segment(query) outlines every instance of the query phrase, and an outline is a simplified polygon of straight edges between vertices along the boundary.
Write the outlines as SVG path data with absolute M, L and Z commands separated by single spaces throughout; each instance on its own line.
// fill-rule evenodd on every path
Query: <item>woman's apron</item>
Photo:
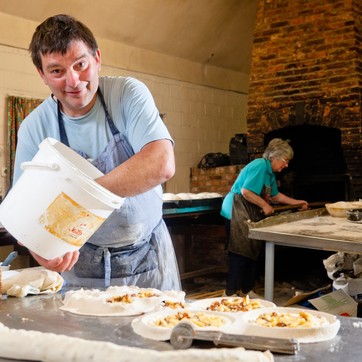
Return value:
M 255 222 L 259 221 L 265 217 L 261 211 L 261 208 L 245 199 L 241 194 L 235 194 L 233 199 L 232 216 L 230 226 L 230 238 L 228 247 L 228 251 L 247 257 L 253 260 L 257 260 L 260 253 L 263 247 L 263 242 L 258 240 L 251 239 L 248 237 L 249 229 L 247 222 L 249 220 Z
M 96 288 L 107 287 L 111 285 L 136 285 L 140 287 L 151 287 L 163 290 L 180 290 L 181 286 L 176 258 L 172 242 L 167 228 L 162 218 L 162 190 L 160 186 L 139 195 L 126 198 L 121 208 L 114 211 L 81 249 L 79 259 L 71 271 L 62 273 L 68 286 L 78 286 Z M 126 138 L 117 129 L 108 111 L 101 91 L 98 88 L 98 95 L 106 115 L 106 119 L 113 136 L 102 153 L 91 163 L 105 175 L 134 155 L 133 150 Z M 60 134 L 60 141 L 69 147 L 68 139 L 65 130 L 59 103 L 58 101 L 58 119 Z M 87 159 L 85 152 L 74 150 Z

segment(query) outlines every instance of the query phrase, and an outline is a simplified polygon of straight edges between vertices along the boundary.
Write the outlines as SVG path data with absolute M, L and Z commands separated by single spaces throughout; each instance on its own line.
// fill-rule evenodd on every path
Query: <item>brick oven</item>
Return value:
M 361 136 L 362 122 L 361 96 L 362 84 L 362 2 L 358 0 L 257 0 L 258 4 L 255 24 L 248 100 L 247 119 L 248 134 L 247 145 L 250 160 L 261 156 L 269 140 L 275 137 L 290 139 L 296 155 L 285 173 L 281 174 L 280 190 L 295 197 L 305 198 L 309 201 L 332 201 L 362 198 L 362 140 Z M 313 275 L 326 275 L 321 259 L 329 256 L 328 252 L 304 249 L 278 248 L 276 256 L 276 278 L 285 281 L 300 273 L 308 279 L 304 260 L 308 260 L 308 267 Z M 211 170 L 191 169 L 191 192 L 202 192 L 206 186 L 208 191 L 217 191 L 225 194 L 240 170 L 233 167 Z
M 348 200 L 350 197 L 350 190 L 351 176 L 347 171 L 347 167 L 341 144 L 341 131 L 337 128 L 323 126 L 311 125 L 303 121 L 300 125 L 292 126 L 288 126 L 271 131 L 264 136 L 266 146 L 272 138 L 276 138 L 289 139 L 295 154 L 288 167 L 276 175 L 279 183 L 279 190 L 284 193 L 295 198 L 308 200 L 310 202 L 316 201 L 333 202 L 343 200 Z
M 248 127 L 248 151 L 251 159 L 260 157 L 268 141 L 274 137 L 289 138 L 295 152 L 295 157 L 286 174 L 282 175 L 281 190 L 294 196 L 309 199 L 309 201 L 335 201 L 345 199 L 357 199 L 362 197 L 362 140 L 361 135 L 362 43 L 362 3 L 358 0 L 327 0 L 322 2 L 318 0 L 298 1 L 276 0 L 259 0 L 255 25 L 249 93 L 247 121 Z

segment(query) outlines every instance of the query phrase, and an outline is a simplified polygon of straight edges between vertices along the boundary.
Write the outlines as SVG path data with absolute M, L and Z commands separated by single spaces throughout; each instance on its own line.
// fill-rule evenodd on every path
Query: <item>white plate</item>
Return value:
M 200 312 L 206 315 L 217 316 L 221 318 L 224 322 L 223 326 L 219 327 L 200 327 L 190 321 L 186 319 L 183 319 L 182 322 L 190 323 L 195 330 L 210 331 L 220 331 L 224 332 L 234 323 L 235 319 L 231 316 L 221 313 L 202 311 L 179 309 L 177 310 L 163 310 L 158 312 L 150 313 L 140 317 L 134 319 L 131 324 L 134 331 L 139 335 L 145 338 L 160 341 L 165 341 L 170 339 L 173 327 L 168 327 L 156 326 L 155 322 L 160 319 L 168 316 L 173 315 L 179 312 L 184 313 L 186 312 L 191 313 L 195 313 Z
M 185 293 L 184 292 L 168 291 L 162 292 L 156 289 L 150 288 L 139 288 L 135 286 L 123 286 L 119 287 L 110 287 L 104 291 L 96 289 L 83 289 L 67 292 L 63 301 L 63 306 L 59 309 L 73 313 L 83 315 L 110 316 L 129 316 L 138 315 L 149 312 L 160 306 L 163 300 L 183 302 Z M 141 292 L 151 292 L 156 296 L 142 298 L 134 297 L 132 303 L 120 302 L 115 302 L 111 303 L 107 302 L 108 298 L 130 294 L 137 294 Z
M 239 297 L 219 297 L 217 298 L 212 298 L 199 300 L 194 302 L 190 303 L 189 307 L 193 309 L 209 310 L 208 309 L 212 303 L 216 302 L 220 302 L 225 299 L 236 301 L 241 303 L 244 299 L 245 298 Z M 261 307 L 259 308 L 276 307 L 274 303 L 260 299 L 250 299 L 251 302 L 255 302 L 255 301 L 259 302 L 259 303 Z M 245 313 L 244 311 L 226 312 L 222 311 L 218 311 L 218 312 L 236 314 Z
M 285 338 L 291 338 L 296 339 L 301 343 L 312 343 L 324 341 L 334 338 L 337 334 L 340 327 L 340 322 L 334 315 L 314 310 L 295 308 L 278 307 L 274 308 L 266 308 L 245 312 L 241 317 L 243 326 L 246 322 L 247 326 L 242 334 L 249 335 L 266 337 Z M 326 324 L 314 327 L 301 327 L 297 328 L 285 327 L 266 327 L 255 324 L 255 321 L 260 314 L 267 313 L 272 313 L 270 312 L 283 313 L 298 314 L 301 312 L 306 312 L 316 317 L 321 317 L 326 319 Z

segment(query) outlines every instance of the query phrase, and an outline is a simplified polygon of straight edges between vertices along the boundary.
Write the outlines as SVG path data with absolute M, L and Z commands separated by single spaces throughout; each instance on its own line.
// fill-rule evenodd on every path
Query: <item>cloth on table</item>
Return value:
M 328 277 L 332 280 L 336 280 L 341 277 L 350 278 L 362 278 L 362 255 L 353 253 L 338 252 L 332 255 L 323 261 Z
M 24 297 L 29 294 L 49 294 L 58 292 L 62 288 L 64 280 L 59 273 L 48 270 L 42 267 L 38 267 L 34 268 L 30 268 L 22 270 L 8 277 L 3 272 L 1 283 L 1 290 L 3 294 L 15 297 Z

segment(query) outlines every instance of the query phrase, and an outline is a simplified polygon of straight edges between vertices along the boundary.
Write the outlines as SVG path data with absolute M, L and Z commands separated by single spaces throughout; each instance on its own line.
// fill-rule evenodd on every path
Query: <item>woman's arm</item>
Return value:
M 300 200 L 289 197 L 284 194 L 279 192 L 276 196 L 270 198 L 274 201 L 280 203 L 289 205 L 293 205 L 302 204 L 301 209 L 304 210 L 308 209 L 308 202 L 304 200 Z
M 265 215 L 269 215 L 273 214 L 274 210 L 272 206 L 266 201 L 261 197 L 248 189 L 242 188 L 241 193 L 246 200 L 260 207 Z

